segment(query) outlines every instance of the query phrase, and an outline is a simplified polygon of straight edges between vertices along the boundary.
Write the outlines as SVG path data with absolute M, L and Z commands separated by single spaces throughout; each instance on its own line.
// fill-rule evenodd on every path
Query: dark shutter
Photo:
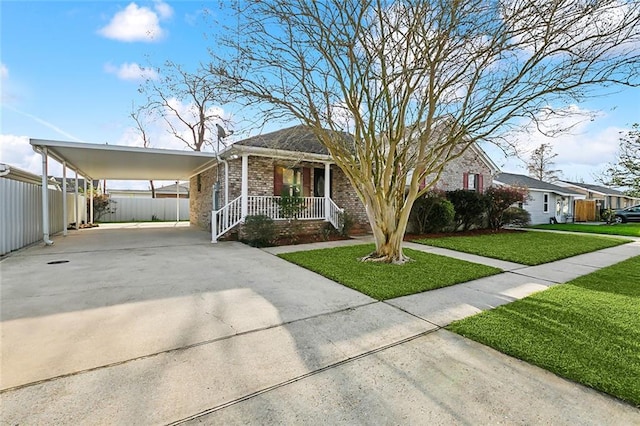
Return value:
M 274 166 L 274 196 L 281 196 L 282 194 L 283 180 L 283 170 L 281 166 Z
M 482 174 L 478 174 L 476 180 L 477 191 L 480 193 L 484 192 L 483 191 L 483 176 Z
M 467 190 L 468 189 L 468 181 L 469 173 L 465 173 L 467 172 L 463 173 L 463 189 Z
M 311 186 L 312 188 L 311 181 L 311 170 L 309 167 L 305 167 L 304 166 L 302 175 L 303 196 L 306 197 L 310 197 L 311 195 Z

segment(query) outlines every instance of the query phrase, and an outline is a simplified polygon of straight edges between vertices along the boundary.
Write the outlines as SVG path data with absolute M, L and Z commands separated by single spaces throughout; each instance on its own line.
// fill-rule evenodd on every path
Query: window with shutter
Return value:
M 310 187 L 303 187 L 303 172 L 306 176 L 307 173 L 303 171 L 308 169 L 292 168 L 287 168 L 280 166 L 274 166 L 274 195 L 277 196 L 287 195 L 292 196 L 303 196 L 303 191 L 305 193 L 310 192 Z M 310 173 L 309 176 L 306 180 L 310 185 Z

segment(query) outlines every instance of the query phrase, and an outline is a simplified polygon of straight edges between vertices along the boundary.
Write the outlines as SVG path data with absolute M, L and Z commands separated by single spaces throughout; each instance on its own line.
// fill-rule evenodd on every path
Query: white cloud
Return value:
M 561 175 L 567 179 L 582 179 L 586 182 L 595 182 L 594 176 L 605 169 L 607 163 L 613 161 L 618 148 L 619 134 L 623 129 L 613 126 L 603 127 L 599 125 L 598 118 L 604 118 L 601 114 L 575 106 L 571 106 L 563 110 L 556 111 L 559 115 L 547 118 L 540 126 L 544 132 L 552 132 L 558 129 L 568 129 L 570 130 L 549 136 L 537 130 L 534 126 L 530 126 L 523 132 L 517 134 L 516 139 L 521 159 L 511 156 L 506 158 L 493 149 L 488 149 L 492 157 L 505 172 L 527 174 L 525 163 L 532 151 L 544 143 L 551 145 L 557 155 L 554 159 L 554 168 L 561 170 Z
M 122 63 L 119 67 L 109 63 L 105 64 L 104 68 L 106 72 L 114 74 L 120 79 L 128 81 L 141 81 L 149 79 L 154 80 L 158 78 L 156 71 L 151 68 L 146 68 L 140 67 L 137 63 Z
M 0 162 L 32 173 L 40 176 L 42 171 L 41 155 L 35 152 L 32 148 L 29 142 L 29 137 L 25 136 L 19 136 L 7 134 L 0 134 Z M 62 176 L 62 166 L 54 160 L 49 160 L 48 165 L 48 175 Z
M 165 20 L 171 17 L 173 13 L 172 8 L 167 4 L 161 1 L 156 1 L 154 4 L 155 11 L 147 7 L 141 7 L 132 2 L 123 10 L 116 13 L 108 24 L 97 32 L 107 38 L 128 42 L 133 42 L 137 41 L 150 42 L 159 41 L 166 35 L 166 31 L 160 27 L 160 21 Z
M 9 75 L 9 71 L 7 67 L 6 67 L 4 63 L 0 63 L 0 78 L 4 79 L 8 77 Z
M 168 4 L 163 2 L 159 0 L 155 0 L 154 3 L 154 8 L 155 10 L 158 14 L 161 19 L 167 19 L 171 18 L 173 14 L 173 10 Z

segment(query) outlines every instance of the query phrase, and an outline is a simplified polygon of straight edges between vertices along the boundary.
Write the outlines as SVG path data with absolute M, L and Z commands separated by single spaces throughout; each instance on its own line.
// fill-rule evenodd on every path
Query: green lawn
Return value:
M 371 262 L 361 262 L 359 259 L 372 252 L 375 247 L 371 244 L 361 245 L 279 254 L 280 257 L 379 300 L 383 300 L 448 286 L 503 272 L 500 269 L 437 255 L 407 249 L 403 251 L 414 261 L 399 265 L 386 264 Z
M 448 328 L 457 333 L 570 379 L 618 397 L 640 407 L 640 256 L 623 262 L 498 308 L 452 323 Z
M 520 231 L 509 233 L 488 234 L 473 236 L 459 236 L 422 239 L 415 242 L 507 261 L 528 265 L 537 265 L 625 243 L 630 241 L 622 238 L 537 232 L 531 231 Z
M 636 237 L 640 237 L 640 223 L 624 223 L 626 224 L 604 225 L 606 224 L 597 225 L 575 224 L 546 224 L 533 226 L 531 228 L 549 230 L 557 230 L 584 233 L 589 233 L 626 236 Z

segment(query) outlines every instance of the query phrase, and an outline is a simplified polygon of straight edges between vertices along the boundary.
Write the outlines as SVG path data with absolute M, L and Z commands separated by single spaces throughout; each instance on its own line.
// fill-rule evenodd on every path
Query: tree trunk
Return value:
M 371 261 L 398 264 L 402 264 L 410 260 L 403 252 L 402 246 L 410 211 L 413 204 L 413 200 L 406 199 L 400 207 L 394 201 L 390 202 L 376 197 L 365 203 L 367 213 L 374 237 L 376 246 L 376 251 L 361 259 L 364 261 Z
M 156 198 L 155 189 L 153 180 L 151 180 L 149 181 L 152 195 L 152 198 Z

